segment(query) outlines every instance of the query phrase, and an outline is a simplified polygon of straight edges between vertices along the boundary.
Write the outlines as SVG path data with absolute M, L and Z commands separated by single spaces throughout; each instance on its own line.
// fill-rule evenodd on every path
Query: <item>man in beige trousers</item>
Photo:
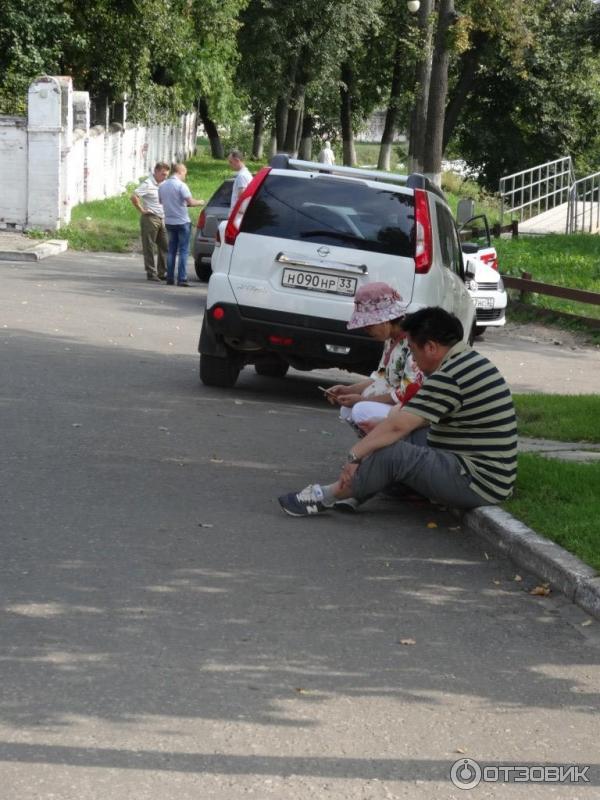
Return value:
M 137 188 L 130 197 L 132 203 L 140 213 L 140 225 L 144 264 L 148 280 L 159 282 L 166 279 L 166 260 L 168 245 L 167 234 L 164 217 L 164 211 L 159 199 L 158 190 L 159 184 L 165 180 L 169 173 L 169 165 L 163 162 L 157 162 L 152 173 Z M 157 251 L 157 262 L 155 268 L 154 247 Z

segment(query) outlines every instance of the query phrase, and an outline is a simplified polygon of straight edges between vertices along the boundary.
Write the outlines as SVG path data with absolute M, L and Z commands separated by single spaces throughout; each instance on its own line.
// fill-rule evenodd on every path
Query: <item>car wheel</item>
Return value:
M 204 282 L 208 282 L 209 279 L 212 272 L 210 264 L 206 264 L 199 258 L 195 260 L 195 270 L 199 281 Z
M 475 331 L 475 337 L 477 337 L 481 336 L 485 333 L 487 326 L 476 326 Z
M 235 360 L 231 358 L 202 354 L 200 358 L 200 362 L 199 371 L 200 379 L 204 385 L 225 388 L 229 388 L 233 387 L 237 380 L 241 368 L 239 363 Z
M 255 363 L 255 370 L 257 374 L 266 377 L 283 378 L 287 374 L 289 367 L 288 363 L 280 359 L 263 359 Z
M 471 347 L 473 344 L 475 339 L 477 326 L 475 322 L 473 322 L 470 333 L 468 339 L 468 343 Z

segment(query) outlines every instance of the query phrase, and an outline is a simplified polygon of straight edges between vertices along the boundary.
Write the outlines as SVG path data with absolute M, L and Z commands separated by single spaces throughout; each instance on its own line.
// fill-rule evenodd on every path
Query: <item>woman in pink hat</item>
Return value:
M 327 398 L 331 404 L 340 406 L 340 417 L 348 422 L 360 435 L 364 435 L 363 427 L 370 427 L 367 423 L 377 422 L 386 417 L 394 406 L 403 405 L 417 392 L 423 381 L 423 375 L 411 356 L 401 324 L 409 308 L 397 291 L 384 282 L 373 282 L 359 288 L 354 299 L 355 309 L 347 325 L 348 329 L 364 329 L 369 336 L 383 343 L 383 353 L 377 370 L 366 380 L 350 385 L 335 385 L 328 391 Z M 410 312 L 418 310 L 417 305 L 410 306 Z

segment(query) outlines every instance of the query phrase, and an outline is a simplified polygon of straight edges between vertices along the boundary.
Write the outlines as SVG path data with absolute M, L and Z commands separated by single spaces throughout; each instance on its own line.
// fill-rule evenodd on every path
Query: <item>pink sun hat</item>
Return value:
M 406 315 L 408 306 L 399 293 L 385 282 L 373 282 L 360 287 L 356 293 L 354 300 L 354 311 L 347 325 L 347 329 L 355 329 L 396 319 Z

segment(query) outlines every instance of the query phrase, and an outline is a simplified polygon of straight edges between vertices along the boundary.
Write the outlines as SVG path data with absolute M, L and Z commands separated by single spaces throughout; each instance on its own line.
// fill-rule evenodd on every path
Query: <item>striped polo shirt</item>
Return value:
M 430 422 L 428 441 L 430 446 L 450 451 L 456 455 L 467 474 L 472 477 L 471 488 L 490 503 L 499 503 L 510 496 L 516 478 L 517 462 L 517 437 L 516 416 L 509 387 L 496 367 L 486 358 L 461 342 L 451 348 L 436 371 L 426 378 L 420 390 L 403 408 Z

